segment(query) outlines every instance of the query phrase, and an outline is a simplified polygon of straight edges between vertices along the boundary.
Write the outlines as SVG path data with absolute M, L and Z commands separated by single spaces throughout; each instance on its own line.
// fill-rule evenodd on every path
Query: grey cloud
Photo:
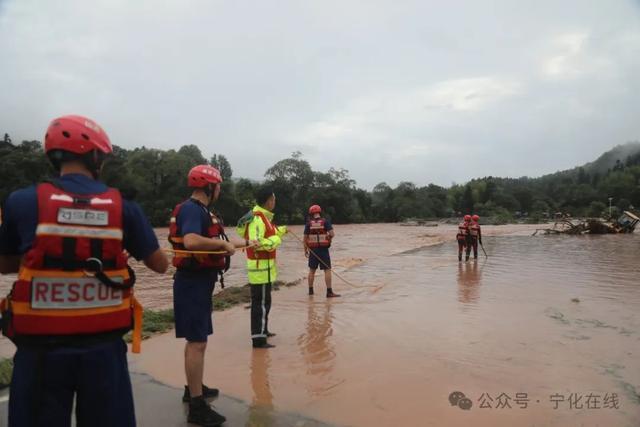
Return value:
M 0 3 L 0 49 L 3 59 L 0 69 L 0 131 L 12 133 L 14 140 L 40 138 L 49 119 L 57 115 L 75 112 L 93 117 L 106 129 L 115 143 L 131 148 L 143 145 L 164 148 L 196 143 L 207 156 L 220 152 L 228 156 L 237 175 L 260 179 L 268 166 L 300 149 L 316 169 L 325 170 L 332 166 L 348 168 L 359 185 L 369 188 L 381 181 L 449 184 L 484 175 L 538 175 L 589 161 L 613 145 L 638 138 L 640 48 L 639 5 L 622 2 L 613 5 L 595 1 L 479 2 L 380 1 L 270 2 L 154 1 L 6 0 Z

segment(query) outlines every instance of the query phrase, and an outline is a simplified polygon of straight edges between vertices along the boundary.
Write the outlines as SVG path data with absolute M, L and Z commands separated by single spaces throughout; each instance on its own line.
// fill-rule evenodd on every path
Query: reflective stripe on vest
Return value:
M 48 182 L 37 186 L 38 210 L 38 223 L 33 246 L 25 255 L 11 293 L 4 305 L 11 313 L 11 324 L 7 327 L 10 337 L 34 335 L 48 336 L 86 334 L 93 334 L 130 329 L 132 325 L 133 305 L 132 289 L 108 287 L 86 270 L 86 265 L 103 266 L 103 273 L 114 282 L 130 285 L 132 281 L 127 268 L 127 259 L 122 246 L 122 200 L 119 192 L 112 188 L 98 195 L 77 195 L 65 192 Z M 93 260 L 91 264 L 85 264 L 89 258 Z
M 308 223 L 309 233 L 307 239 L 307 246 L 311 248 L 326 247 L 330 247 L 330 238 L 326 230 L 325 225 L 325 219 L 321 218 L 313 218 Z
M 461 222 L 458 227 L 458 231 L 457 238 L 459 240 L 466 240 L 466 239 L 469 234 L 469 224 L 466 222 Z
M 197 270 L 206 269 L 225 269 L 227 258 L 224 254 L 193 254 L 189 253 L 184 245 L 184 237 L 178 227 L 177 218 L 183 205 L 190 202 L 190 199 L 177 205 L 174 209 L 170 220 L 169 235 L 169 240 L 174 250 L 187 252 L 174 252 L 172 263 L 176 268 L 193 269 Z M 216 238 L 225 238 L 223 221 L 207 210 L 210 217 L 210 222 L 207 229 L 207 234 L 203 237 Z

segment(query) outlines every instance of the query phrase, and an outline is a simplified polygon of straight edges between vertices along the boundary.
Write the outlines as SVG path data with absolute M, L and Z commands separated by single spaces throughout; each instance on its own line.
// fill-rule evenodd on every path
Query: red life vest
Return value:
M 247 258 L 250 260 L 275 259 L 276 257 L 276 250 L 271 251 L 257 250 L 251 246 L 246 249 Z M 276 228 L 263 213 L 258 211 L 254 211 L 253 214 L 261 218 L 265 226 L 265 232 L 263 237 L 266 238 L 276 235 Z M 245 229 L 244 238 L 249 241 L 249 229 L 251 222 L 246 225 Z
M 331 241 L 330 237 L 327 232 L 325 228 L 325 222 L 326 222 L 324 218 L 313 218 L 307 222 L 309 234 L 307 236 L 306 243 L 309 248 L 330 247 Z
M 25 254 L 15 283 L 10 294 L 2 303 L 3 317 L 7 317 L 4 327 L 4 334 L 12 339 L 28 336 L 39 338 L 60 336 L 91 335 L 119 331 L 125 332 L 132 327 L 135 304 L 137 310 L 139 306 L 133 297 L 132 286 L 136 278 L 127 264 L 127 256 L 123 250 L 123 205 L 119 191 L 111 188 L 103 193 L 91 195 L 80 195 L 69 193 L 49 183 L 37 185 L 38 221 L 32 248 Z
M 471 237 L 476 238 L 480 235 L 480 228 L 481 230 L 479 223 L 475 222 L 472 222 L 469 228 L 469 230 Z
M 174 209 L 170 220 L 169 235 L 169 241 L 175 251 L 172 263 L 177 269 L 194 270 L 202 270 L 206 269 L 221 270 L 228 270 L 228 266 L 229 256 L 222 254 L 197 254 L 189 253 L 184 245 L 184 237 L 178 227 L 177 222 L 177 218 L 183 205 L 190 202 L 190 199 L 177 205 Z M 213 213 L 207 210 L 209 215 L 209 222 L 206 235 L 204 237 L 223 239 L 229 241 L 224 231 L 224 226 L 222 220 Z
M 460 240 L 465 240 L 466 238 L 469 234 L 469 223 L 464 221 L 459 224 L 458 229 L 457 239 Z

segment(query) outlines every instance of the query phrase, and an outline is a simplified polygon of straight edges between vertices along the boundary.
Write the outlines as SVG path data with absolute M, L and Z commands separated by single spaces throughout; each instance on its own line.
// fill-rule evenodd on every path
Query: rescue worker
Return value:
M 332 287 L 331 262 L 329 250 L 334 234 L 333 228 L 331 222 L 320 215 L 322 211 L 320 205 L 312 205 L 309 209 L 309 219 L 305 225 L 304 234 L 304 247 L 305 255 L 308 259 L 309 272 L 308 275 L 308 291 L 309 295 L 314 295 L 314 290 L 313 286 L 316 271 L 319 265 L 324 274 L 326 289 L 326 298 L 341 296 L 333 292 Z
M 230 266 L 230 256 L 234 254 L 236 247 L 245 246 L 245 241 L 230 242 L 225 233 L 222 219 L 209 209 L 210 205 L 218 199 L 220 192 L 222 179 L 218 169 L 208 165 L 197 165 L 190 170 L 187 178 L 188 186 L 192 191 L 191 197 L 174 208 L 170 222 L 169 240 L 174 250 L 174 257 L 172 263 L 176 268 L 173 288 L 174 296 L 175 333 L 177 338 L 185 338 L 185 370 L 187 384 L 184 388 L 183 402 L 189 402 L 188 422 L 205 426 L 218 426 L 227 419 L 215 411 L 208 405 L 205 399 L 217 397 L 220 390 L 203 385 L 204 357 L 207 344 L 207 337 L 213 333 L 212 316 L 212 299 L 214 287 L 218 279 L 224 287 L 223 274 Z M 222 252 L 218 254 L 200 254 L 195 252 Z
M 251 332 L 252 344 L 254 348 L 271 348 L 276 346 L 267 342 L 267 338 L 277 335 L 269 330 L 268 324 L 271 305 L 271 288 L 277 277 L 276 258 L 276 249 L 281 243 L 281 237 L 288 232 L 286 226 L 276 227 L 272 222 L 274 216 L 273 211 L 276 204 L 276 197 L 271 187 L 263 186 L 256 193 L 256 204 L 251 211 L 244 215 L 239 221 L 236 232 L 248 241 L 255 241 L 258 246 L 246 249 L 248 278 L 251 286 Z
M 122 199 L 120 192 L 97 180 L 105 160 L 113 151 L 105 130 L 88 118 L 70 115 L 54 119 L 48 127 L 44 141 L 44 151 L 59 174 L 56 179 L 15 191 L 6 200 L 0 232 L 0 274 L 19 273 L 11 292 L 1 304 L 3 333 L 16 344 L 9 402 L 9 426 L 70 426 L 75 395 L 76 426 L 135 426 L 134 405 L 126 355 L 127 347 L 122 337 L 132 326 L 134 315 L 142 315 L 132 293 L 136 275 L 127 264 L 128 254 L 141 261 L 153 271 L 164 274 L 169 264 L 147 219 L 138 205 Z
M 470 254 L 471 248 L 473 248 L 474 259 L 477 259 L 478 251 L 478 242 L 482 246 L 481 228 L 479 222 L 480 217 L 475 214 L 472 216 L 472 220 L 469 226 L 469 244 L 466 251 L 466 258 L 468 261 Z
M 469 260 L 469 240 L 471 215 L 464 215 L 463 221 L 459 224 L 458 228 L 458 232 L 456 236 L 458 244 L 458 257 L 459 261 L 462 261 L 462 254 L 464 249 L 467 248 L 466 256 L 466 260 Z

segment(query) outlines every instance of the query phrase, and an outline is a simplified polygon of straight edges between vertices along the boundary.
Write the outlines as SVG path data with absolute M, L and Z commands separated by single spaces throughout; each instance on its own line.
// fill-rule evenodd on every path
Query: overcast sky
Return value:
M 196 143 L 207 158 L 216 152 L 228 156 L 236 176 L 261 179 L 267 167 L 299 149 L 315 170 L 325 171 L 330 167 L 347 168 L 360 187 L 369 188 L 384 180 L 391 185 L 407 180 L 423 185 L 431 182 L 447 186 L 481 176 L 536 176 L 590 161 L 616 144 L 640 139 L 640 1 L 537 0 L 533 1 L 335 1 L 91 0 L 0 0 L 0 133 L 8 132 L 14 140 L 41 139 L 51 117 L 72 113 L 90 116 L 105 128 L 113 143 L 129 148 L 143 146 L 167 149 Z

